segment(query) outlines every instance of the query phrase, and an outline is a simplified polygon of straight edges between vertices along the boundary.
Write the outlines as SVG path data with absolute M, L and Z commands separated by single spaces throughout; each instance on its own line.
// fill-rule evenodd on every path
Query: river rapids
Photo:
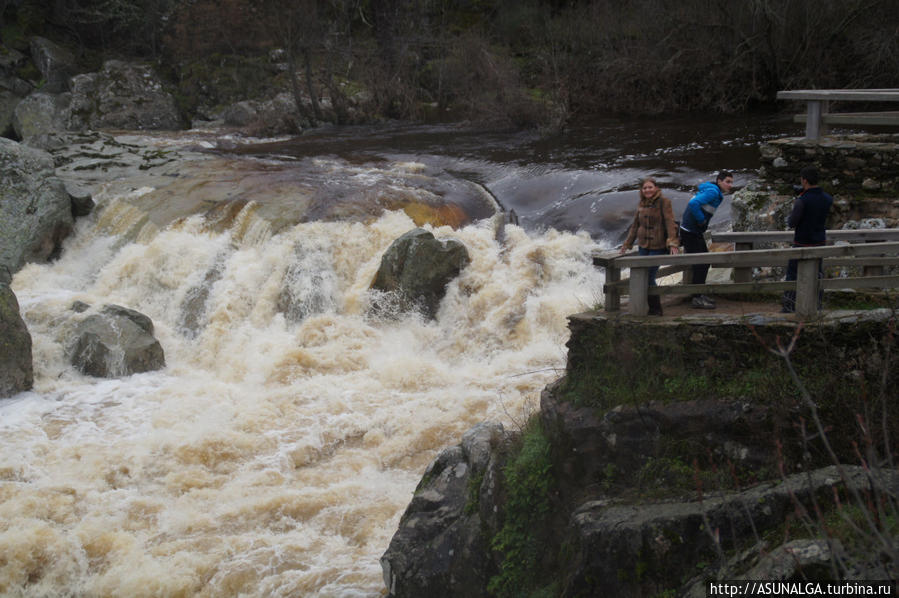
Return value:
M 59 259 L 49 264 L 29 264 L 15 275 L 12 285 L 33 340 L 35 389 L 0 402 L 0 595 L 35 597 L 373 597 L 385 595 L 379 561 L 428 462 L 475 424 L 489 419 L 518 430 L 538 408 L 539 392 L 565 368 L 568 315 L 594 308 L 601 300 L 603 277 L 591 264 L 590 251 L 619 243 L 636 205 L 639 177 L 654 173 L 680 210 L 695 186 L 719 166 L 736 167 L 738 179 L 754 167 L 756 136 L 704 121 L 698 125 L 610 124 L 606 131 L 584 130 L 567 147 L 475 134 L 454 135 L 457 152 L 434 151 L 447 138 L 422 135 L 400 150 L 370 152 L 366 145 L 395 146 L 392 136 L 338 131 L 323 145 L 312 136 L 251 151 L 217 135 L 124 135 L 109 146 L 91 140 L 76 158 L 57 156 L 60 176 L 91 191 L 98 206 L 90 216 L 79 220 Z M 410 313 L 373 317 L 371 283 L 386 248 L 417 225 L 465 244 L 472 262 L 449 284 L 435 321 Z M 81 375 L 68 360 L 76 303 L 121 305 L 149 315 L 166 356 L 165 369 L 110 380 Z M 521 216 L 521 226 L 501 223 L 510 208 Z M 686 131 L 687 139 L 674 139 L 672 131 Z

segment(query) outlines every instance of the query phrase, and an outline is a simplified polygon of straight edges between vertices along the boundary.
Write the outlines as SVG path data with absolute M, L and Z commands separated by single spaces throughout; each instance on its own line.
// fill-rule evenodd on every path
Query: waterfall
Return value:
M 455 237 L 467 247 L 472 263 L 450 285 L 434 322 L 410 313 L 395 321 L 369 316 L 369 287 L 384 251 L 393 240 L 417 225 L 399 208 L 368 218 L 298 222 L 273 228 L 249 199 L 226 226 L 214 227 L 199 213 L 161 223 L 136 209 L 146 189 L 106 193 L 95 215 L 81 224 L 56 263 L 25 266 L 12 282 L 34 342 L 35 388 L 0 404 L 0 594 L 48 596 L 380 596 L 382 589 L 380 559 L 426 465 L 444 448 L 458 443 L 463 432 L 480 421 L 497 420 L 514 429 L 537 409 L 541 389 L 565 367 L 568 316 L 597 304 L 603 281 L 589 259 L 594 243 L 585 233 L 529 232 L 508 223 L 501 246 L 489 219 L 459 227 L 425 225 L 439 238 Z M 114 302 L 150 316 L 167 360 L 164 370 L 108 380 L 81 375 L 67 360 L 66 346 L 77 314 L 70 307 L 76 300 L 95 306 Z

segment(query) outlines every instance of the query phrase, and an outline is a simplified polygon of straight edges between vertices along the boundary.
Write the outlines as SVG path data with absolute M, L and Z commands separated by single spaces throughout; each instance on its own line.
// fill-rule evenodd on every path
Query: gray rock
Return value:
M 18 69 L 28 62 L 28 57 L 13 48 L 4 47 L 2 52 L 0 52 L 0 73 L 4 76 L 14 75 Z M 2 86 L 7 88 L 5 81 Z
M 15 106 L 12 123 L 17 137 L 37 149 L 52 149 L 58 145 L 48 141 L 67 129 L 66 119 L 71 95 L 67 93 L 59 94 L 50 94 L 42 92 L 38 92 L 30 95 L 19 102 Z
M 15 134 L 13 123 L 15 109 L 22 98 L 14 93 L 4 89 L 0 89 L 0 136 L 9 137 Z
M 488 539 L 482 536 L 482 521 L 478 506 L 491 501 L 480 492 L 489 472 L 501 469 L 500 450 L 490 450 L 504 443 L 505 437 L 501 424 L 482 423 L 466 433 L 462 445 L 444 450 L 427 469 L 408 508 L 401 519 L 398 530 L 380 561 L 389 596 L 397 598 L 442 598 L 487 596 L 487 583 L 495 568 L 487 547 Z
M 73 224 L 71 201 L 62 182 L 54 175 L 54 163 L 49 154 L 5 138 L 0 138 L 0 264 L 6 265 L 13 274 L 27 262 L 42 262 L 58 254 L 63 240 L 70 234 Z
M 654 470 L 650 480 L 640 479 L 648 473 L 644 466 L 663 463 L 671 446 L 683 447 L 678 456 L 686 462 L 714 463 L 716 467 L 732 467 L 735 472 L 755 472 L 763 469 L 774 470 L 778 456 L 768 434 L 774 423 L 773 412 L 767 406 L 745 404 L 739 401 L 691 400 L 666 403 L 652 402 L 640 406 L 621 405 L 599 416 L 592 407 L 579 407 L 571 402 L 560 400 L 553 385 L 542 392 L 540 416 L 544 429 L 550 431 L 558 444 L 565 447 L 566 457 L 564 465 L 557 474 L 563 482 L 572 485 L 605 487 L 610 490 L 621 487 L 662 486 L 672 491 L 679 486 L 676 472 L 668 472 L 664 467 Z M 689 486 L 692 491 L 692 472 Z
M 67 193 L 70 195 L 73 216 L 77 218 L 89 215 L 93 210 L 95 206 L 91 193 L 86 189 L 71 181 L 64 182 Z
M 626 505 L 611 505 L 606 501 L 590 501 L 576 510 L 570 524 L 575 537 L 573 544 L 578 547 L 570 565 L 572 573 L 567 580 L 564 596 L 598 595 L 615 596 L 634 596 L 649 595 L 680 584 L 676 581 L 690 576 L 698 562 L 716 562 L 719 547 L 725 552 L 738 550 L 748 541 L 782 525 L 785 518 L 800 503 L 811 509 L 811 495 L 826 496 L 842 484 L 838 467 L 832 466 L 810 472 L 789 476 L 779 483 L 765 483 L 742 492 L 708 497 L 701 501 Z M 749 579 L 787 573 L 785 557 L 761 563 L 751 570 Z M 855 466 L 841 466 L 848 483 L 864 490 L 870 483 L 865 470 Z M 830 557 L 807 547 L 806 564 L 811 568 L 820 567 L 822 560 Z M 724 579 L 745 579 L 746 571 L 724 570 Z M 896 476 L 890 475 L 889 484 L 895 484 Z
M 76 327 L 70 350 L 71 363 L 80 371 L 91 376 L 111 378 L 161 369 L 165 366 L 164 352 L 157 339 L 152 336 L 153 325 L 151 320 L 143 314 L 120 306 L 106 305 L 100 314 L 91 315 L 80 322 Z
M 394 309 L 401 311 L 420 310 L 426 317 L 435 318 L 447 285 L 455 277 L 471 262 L 465 246 L 455 240 L 439 241 L 429 232 L 419 228 L 404 234 L 390 246 L 382 257 L 381 264 L 371 288 L 388 294 L 395 300 L 394 304 L 375 303 L 374 311 L 380 315 L 390 315 Z
M 258 118 L 259 110 L 255 102 L 247 100 L 235 103 L 226 109 L 223 116 L 225 125 L 243 127 L 249 125 L 254 119 Z
M 165 90 L 154 70 L 148 65 L 129 63 L 110 59 L 100 72 L 78 75 L 72 78 L 72 99 L 68 115 L 69 128 L 75 130 L 112 128 L 133 129 L 175 130 L 181 128 L 181 119 L 173 96 Z
M 73 54 L 66 49 L 42 37 L 34 37 L 31 41 L 30 48 L 32 59 L 45 80 L 42 90 L 48 93 L 58 93 L 68 91 L 69 80 L 77 71 L 77 62 Z
M 5 282 L 0 282 L 0 398 L 7 397 L 22 391 L 28 390 L 33 386 L 32 340 L 25 324 L 20 315 L 18 303 L 14 293 Z
M 783 580 L 795 578 L 800 573 L 811 579 L 824 579 L 828 577 L 832 556 L 832 549 L 825 540 L 817 539 L 802 539 L 786 543 L 760 558 L 757 564 L 740 577 L 745 579 L 758 580 Z M 835 540 L 834 549 L 841 552 L 839 541 Z
M 204 276 L 203 281 L 188 290 L 181 304 L 178 326 L 187 338 L 195 338 L 203 328 L 206 317 L 208 299 L 213 285 L 221 278 L 224 265 L 224 256 L 219 256 L 214 265 L 208 269 Z
M 108 304 L 103 306 L 101 313 L 116 318 L 125 318 L 131 321 L 147 333 L 151 335 L 154 334 L 154 326 L 151 319 L 147 316 L 135 310 L 114 304 Z
M 80 300 L 76 300 L 69 308 L 77 313 L 83 313 L 90 309 L 90 305 Z

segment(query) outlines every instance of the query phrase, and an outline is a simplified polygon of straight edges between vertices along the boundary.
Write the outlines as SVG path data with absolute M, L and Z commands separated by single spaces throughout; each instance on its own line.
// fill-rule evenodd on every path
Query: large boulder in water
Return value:
M 501 424 L 485 422 L 477 425 L 463 435 L 461 445 L 445 449 L 428 467 L 412 498 L 386 551 L 380 560 L 384 580 L 391 598 L 448 598 L 458 596 L 487 598 L 487 582 L 498 570 L 486 538 L 497 532 L 500 482 L 511 437 L 504 430 Z
M 418 228 L 403 235 L 392 243 L 383 256 L 380 267 L 371 288 L 380 291 L 389 293 L 397 299 L 399 310 L 404 311 L 418 309 L 431 318 L 435 318 L 441 301 L 444 297 L 447 284 L 461 272 L 471 261 L 464 245 L 456 240 L 439 241 L 431 232 Z
M 73 226 L 72 203 L 63 183 L 55 174 L 53 158 L 47 153 L 4 138 L 0 138 L 0 266 L 6 265 L 13 274 L 26 262 L 42 262 L 59 254 L 62 241 L 71 233 Z
M 33 380 L 32 340 L 25 324 L 20 315 L 17 299 L 8 285 L 9 280 L 8 271 L 0 265 L 0 316 L 0 399 L 31 388 Z
M 77 325 L 70 353 L 71 363 L 82 372 L 91 376 L 111 378 L 161 369 L 165 366 L 164 352 L 159 342 L 153 335 L 153 324 L 149 317 L 130 309 L 115 305 L 107 305 L 97 314 L 90 315 Z
M 164 89 L 161 81 L 150 66 L 109 59 L 100 72 L 77 75 L 71 79 L 72 97 L 70 107 L 69 128 L 73 130 L 114 128 L 131 129 L 176 130 L 181 128 L 181 119 L 173 96 Z

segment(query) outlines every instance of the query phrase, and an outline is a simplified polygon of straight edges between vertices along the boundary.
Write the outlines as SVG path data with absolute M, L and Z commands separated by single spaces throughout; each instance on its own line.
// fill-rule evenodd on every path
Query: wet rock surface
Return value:
M 14 293 L 10 288 L 7 271 L 1 265 L 2 274 L 0 278 L 0 399 L 31 388 L 33 383 L 32 340 L 25 324 L 20 315 L 18 302 Z
M 73 365 L 80 371 L 91 376 L 111 378 L 161 369 L 165 366 L 164 352 L 159 342 L 153 335 L 153 323 L 147 316 L 133 310 L 118 305 L 108 305 L 103 307 L 100 313 L 90 315 L 76 325 L 71 343 L 70 358 Z
M 400 311 L 419 310 L 427 317 L 434 318 L 445 293 L 446 285 L 469 264 L 470 258 L 463 244 L 453 239 L 442 241 L 435 238 L 433 234 L 423 229 L 414 229 L 396 240 L 383 255 L 380 267 L 372 285 L 372 289 L 395 295 L 397 302 L 396 308 Z
M 0 138 L 0 217 L 0 265 L 5 265 L 13 274 L 27 262 L 42 262 L 56 256 L 61 250 L 61 243 L 70 233 L 73 226 L 72 203 L 63 183 L 55 174 L 51 156 L 45 152 L 31 148 L 8 139 Z

